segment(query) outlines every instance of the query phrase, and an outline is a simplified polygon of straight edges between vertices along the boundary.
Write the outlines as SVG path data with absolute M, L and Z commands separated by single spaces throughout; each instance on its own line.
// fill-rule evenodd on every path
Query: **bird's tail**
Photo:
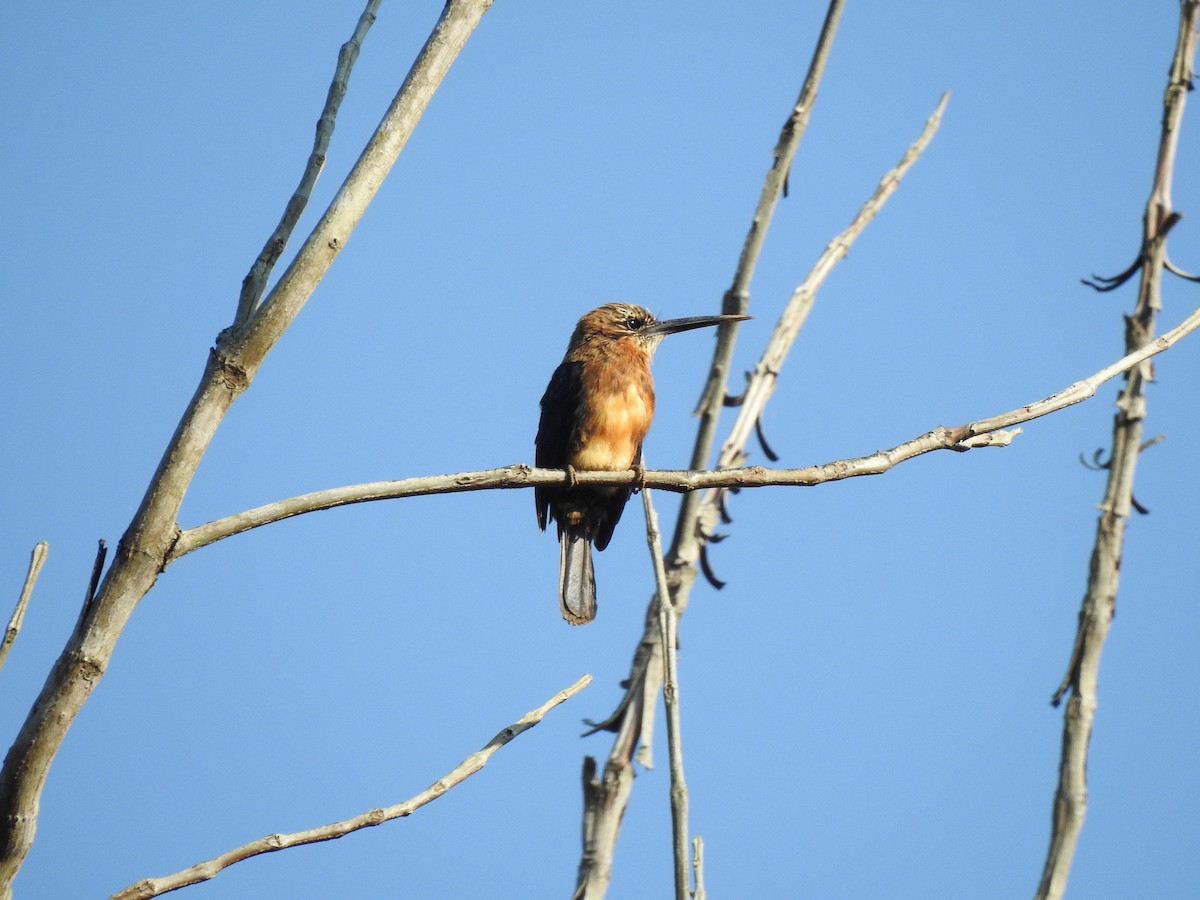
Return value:
M 560 556 L 559 591 L 560 609 L 565 620 L 572 625 L 580 625 L 592 622 L 597 611 L 591 540 L 575 529 L 563 529 L 560 533 Z

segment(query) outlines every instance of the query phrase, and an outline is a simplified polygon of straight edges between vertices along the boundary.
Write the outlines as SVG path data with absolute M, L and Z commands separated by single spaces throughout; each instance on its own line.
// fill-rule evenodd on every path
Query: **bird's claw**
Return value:
M 636 493 L 645 489 L 646 485 L 646 470 L 644 464 L 639 460 L 633 464 L 634 478 L 634 483 L 633 492 Z

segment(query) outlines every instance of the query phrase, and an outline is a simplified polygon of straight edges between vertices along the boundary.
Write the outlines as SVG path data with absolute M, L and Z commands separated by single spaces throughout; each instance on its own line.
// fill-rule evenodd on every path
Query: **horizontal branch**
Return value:
M 501 731 L 480 750 L 464 759 L 459 765 L 428 788 L 410 799 L 388 807 L 371 809 L 354 817 L 292 834 L 272 834 L 228 851 L 214 858 L 167 876 L 143 879 L 113 894 L 108 900 L 146 900 L 186 886 L 208 880 L 229 866 L 253 856 L 301 845 L 336 839 L 358 830 L 409 815 L 422 806 L 436 799 L 484 767 L 497 750 L 541 721 L 545 714 L 576 694 L 591 683 L 591 675 L 584 675 L 571 686 L 557 693 L 538 708 L 527 713 L 519 720 Z
M 1006 446 L 1019 431 L 1004 430 L 1092 398 L 1100 385 L 1166 349 L 1200 326 L 1200 307 L 1175 328 L 1096 373 L 1044 399 L 998 415 L 950 428 L 941 426 L 894 447 L 863 456 L 803 468 L 774 469 L 757 466 L 709 471 L 669 470 L 598 472 L 577 471 L 573 474 L 578 484 L 626 484 L 635 482 L 649 488 L 680 492 L 720 487 L 809 486 L 842 479 L 883 473 L 901 462 L 935 450 L 964 451 L 982 446 Z M 188 553 L 235 534 L 298 515 L 356 503 L 446 493 L 496 489 L 518 489 L 560 483 L 567 477 L 563 471 L 516 464 L 494 469 L 350 485 L 300 495 L 231 515 L 181 532 L 166 559 L 166 564 Z

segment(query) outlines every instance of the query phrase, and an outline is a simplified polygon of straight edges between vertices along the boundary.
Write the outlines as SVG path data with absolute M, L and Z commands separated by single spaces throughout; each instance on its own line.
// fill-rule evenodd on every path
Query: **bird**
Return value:
M 534 493 L 539 528 L 544 531 L 551 520 L 556 521 L 560 548 L 558 595 L 562 616 L 573 626 L 593 621 L 597 609 L 592 550 L 602 551 L 608 545 L 633 486 L 576 485 L 575 471 L 623 471 L 641 468 L 642 446 L 655 412 L 655 391 L 649 362 L 665 335 L 751 318 L 743 315 L 709 315 L 658 321 L 644 306 L 609 302 L 583 315 L 576 325 L 561 364 L 555 369 L 540 403 L 541 412 L 535 443 L 535 466 L 566 470 L 567 484 L 537 486 Z

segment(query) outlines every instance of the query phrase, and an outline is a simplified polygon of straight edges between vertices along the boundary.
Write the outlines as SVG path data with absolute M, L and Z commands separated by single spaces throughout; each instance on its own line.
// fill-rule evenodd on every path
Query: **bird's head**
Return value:
M 571 340 L 571 348 L 581 347 L 586 344 L 601 345 L 612 342 L 633 342 L 648 355 L 652 354 L 664 336 L 669 334 L 704 327 L 749 319 L 747 315 L 722 315 L 689 317 L 659 321 L 645 308 L 634 304 L 610 303 L 599 307 L 587 313 L 579 320 Z

